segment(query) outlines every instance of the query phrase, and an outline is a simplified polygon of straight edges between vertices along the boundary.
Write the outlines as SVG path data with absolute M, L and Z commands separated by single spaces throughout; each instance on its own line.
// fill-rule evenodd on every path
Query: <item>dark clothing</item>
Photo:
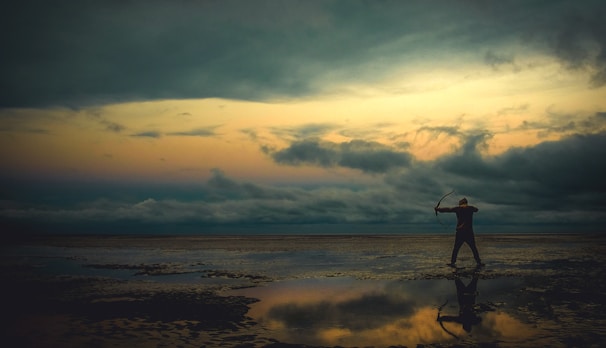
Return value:
M 463 243 L 467 243 L 470 247 L 474 256 L 475 261 L 479 264 L 481 264 L 481 262 L 477 248 L 475 243 L 475 239 L 473 229 L 473 213 L 477 212 L 480 210 L 474 206 L 463 205 L 451 208 L 436 208 L 436 211 L 441 212 L 455 212 L 457 217 L 456 236 L 451 258 L 451 262 L 453 265 L 456 261 L 459 250 Z
M 452 253 L 451 258 L 451 262 L 453 265 L 456 261 L 459 250 L 464 243 L 468 244 L 473 254 L 475 260 L 477 264 L 481 264 L 481 260 L 477 248 L 473 231 L 457 231 L 456 233 L 455 242 Z
M 469 206 L 465 205 L 466 206 L 459 206 L 451 208 L 437 208 L 437 212 L 455 212 L 457 217 L 457 223 L 456 230 L 457 232 L 462 231 L 470 231 L 473 235 L 473 213 L 477 212 L 480 210 L 473 206 Z

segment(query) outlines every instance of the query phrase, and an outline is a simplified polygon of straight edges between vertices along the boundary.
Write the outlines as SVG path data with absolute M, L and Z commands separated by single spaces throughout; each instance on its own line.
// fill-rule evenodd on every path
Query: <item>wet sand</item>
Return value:
M 606 263 L 606 239 L 596 235 L 479 235 L 478 245 L 486 266 L 476 270 L 470 250 L 465 245 L 461 250 L 457 270 L 446 266 L 453 240 L 451 235 L 402 235 L 398 236 L 277 236 L 219 237 L 47 236 L 18 241 L 2 247 L 2 340 L 5 346 L 38 347 L 354 347 L 466 347 L 479 346 L 502 347 L 600 347 L 606 345 L 606 281 L 603 275 Z

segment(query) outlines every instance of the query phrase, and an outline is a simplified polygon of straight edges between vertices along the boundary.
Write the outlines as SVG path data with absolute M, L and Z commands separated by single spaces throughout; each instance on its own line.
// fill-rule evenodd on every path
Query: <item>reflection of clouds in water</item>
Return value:
M 465 332 L 460 324 L 452 323 L 445 323 L 446 329 L 462 340 L 466 340 L 472 337 L 477 342 L 493 342 L 502 341 L 510 343 L 519 342 L 523 342 L 537 334 L 537 330 L 506 313 L 494 311 L 496 312 L 487 312 L 481 314 L 482 320 L 478 325 L 474 326 L 470 333 Z
M 521 341 L 529 338 L 535 335 L 536 331 L 532 329 L 529 325 L 525 324 L 509 315 L 501 312 L 490 312 L 485 315 L 482 328 L 486 329 L 490 333 L 493 338 L 509 338 L 510 340 L 514 338 L 518 341 Z
M 288 327 L 321 328 L 334 326 L 357 331 L 376 328 L 403 316 L 412 314 L 414 305 L 413 301 L 395 299 L 383 294 L 365 294 L 358 298 L 342 302 L 332 302 L 324 301 L 303 304 L 293 303 L 278 305 L 270 309 L 266 316 L 272 320 L 281 321 Z
M 261 301 L 250 314 L 255 317 L 284 341 L 321 345 L 364 345 L 385 346 L 402 344 L 407 345 L 438 343 L 452 343 L 458 341 L 452 334 L 464 341 L 471 340 L 478 342 L 515 341 L 519 342 L 530 337 L 535 333 L 532 329 L 508 314 L 501 312 L 477 313 L 482 316 L 482 321 L 474 326 L 471 334 L 464 331 L 463 327 L 457 323 L 444 323 L 450 333 L 446 332 L 437 321 L 437 307 L 447 297 L 454 302 L 449 309 L 457 311 L 456 299 L 451 280 L 376 283 L 372 286 L 351 279 L 345 282 L 317 281 L 313 282 L 313 287 L 306 286 L 304 281 L 293 287 L 282 284 L 279 299 L 257 293 Z M 262 290 L 272 294 L 271 286 Z
M 398 344 L 408 345 L 457 342 L 457 340 L 441 328 L 436 321 L 436 308 L 427 306 L 420 308 L 409 314 L 403 314 L 399 317 L 393 316 L 390 321 L 385 321 L 378 325 L 379 320 L 371 315 L 356 318 L 360 321 L 365 321 L 369 323 L 366 328 L 362 327 L 347 326 L 347 319 L 335 322 L 336 327 L 323 327 L 317 324 L 311 329 L 298 333 L 302 336 L 309 335 L 316 341 L 307 343 L 326 345 L 365 345 L 386 346 Z M 449 325 L 448 329 L 461 340 L 468 340 L 471 336 L 477 342 L 494 342 L 500 340 L 521 342 L 533 336 L 533 331 L 526 325 L 506 313 L 489 312 L 485 315 L 483 321 L 478 327 L 474 327 L 473 334 L 469 334 L 459 325 Z M 347 318 L 347 314 L 343 313 L 342 319 Z M 286 328 L 293 328 L 283 322 Z M 345 324 L 339 328 L 338 324 Z M 380 313 L 375 313 L 383 318 Z
M 356 331 L 350 330 L 329 328 L 319 331 L 316 337 L 321 339 L 320 344 L 327 345 L 365 345 L 388 346 L 396 344 L 414 345 L 415 344 L 425 344 L 435 342 L 447 342 L 455 340 L 441 329 L 436 322 L 436 312 L 435 308 L 429 307 L 424 307 L 405 317 L 396 318 L 392 321 L 381 326 L 370 329 Z

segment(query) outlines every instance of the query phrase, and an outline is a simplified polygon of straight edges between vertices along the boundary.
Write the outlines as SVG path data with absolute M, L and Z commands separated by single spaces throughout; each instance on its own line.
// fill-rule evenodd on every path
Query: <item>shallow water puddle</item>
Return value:
M 234 294 L 261 299 L 252 305 L 248 315 L 253 318 L 266 330 L 266 334 L 282 342 L 326 346 L 387 346 L 398 345 L 415 346 L 419 344 L 442 343 L 446 344 L 467 343 L 471 344 L 497 342 L 499 346 L 516 345 L 522 342 L 527 342 L 540 333 L 537 329 L 510 314 L 513 310 L 507 304 L 520 285 L 520 280 L 505 279 L 482 280 L 471 278 L 400 281 L 373 281 L 348 278 L 316 278 L 275 282 L 263 287 L 234 290 Z

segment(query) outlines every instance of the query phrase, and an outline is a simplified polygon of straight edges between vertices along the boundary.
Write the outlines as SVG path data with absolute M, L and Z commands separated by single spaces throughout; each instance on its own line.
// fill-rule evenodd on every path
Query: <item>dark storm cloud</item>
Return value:
M 99 184 L 97 197 L 105 197 L 113 192 L 120 192 L 113 197 L 68 204 L 57 202 L 50 206 L 47 199 L 33 192 L 35 203 L 10 204 L 0 211 L 0 217 L 4 221 L 25 224 L 39 224 L 43 230 L 59 225 L 70 225 L 97 230 L 112 230 L 112 226 L 127 226 L 130 232 L 166 226 L 174 230 L 183 225 L 205 227 L 203 226 L 250 224 L 304 224 L 333 223 L 345 224 L 352 223 L 390 223 L 394 221 L 420 222 L 415 216 L 416 210 L 408 210 L 392 191 L 383 186 L 373 188 L 358 186 L 347 187 L 321 186 L 311 188 L 295 187 L 276 187 L 234 180 L 219 170 L 213 170 L 213 176 L 205 184 L 187 188 L 171 187 L 158 188 L 130 185 L 118 189 Z M 60 185 L 45 188 L 51 198 L 61 197 L 65 200 L 75 199 L 62 190 Z M 77 194 L 80 200 L 86 192 L 79 190 Z M 20 190 L 18 195 L 23 195 L 24 190 Z
M 247 99 L 264 94 L 266 89 L 257 90 L 259 86 L 296 91 L 308 87 L 283 80 L 285 66 L 271 56 L 279 57 L 281 49 L 275 43 L 285 40 L 276 30 L 298 10 L 304 13 L 305 3 L 295 6 L 271 6 L 267 3 L 235 2 L 180 2 L 176 4 L 161 1 L 137 2 L 123 2 L 61 1 L 50 3 L 43 1 L 24 1 L 2 6 L 2 85 L 3 95 L 0 106 L 97 103 L 127 100 L 206 97 L 221 96 Z
M 417 168 L 414 172 L 390 177 L 388 183 L 400 189 L 412 189 L 411 184 L 432 184 L 446 193 L 454 187 L 460 195 L 471 194 L 478 201 L 489 204 L 488 211 L 492 211 L 491 221 L 495 223 L 511 223 L 570 222 L 575 221 L 579 224 L 589 224 L 606 219 L 603 212 L 606 207 L 602 197 L 606 189 L 606 185 L 603 179 L 606 175 L 606 165 L 600 159 L 606 155 L 606 132 L 592 135 L 574 135 L 559 141 L 545 142 L 529 148 L 514 148 L 498 156 L 490 157 L 482 157 L 479 152 L 479 148 L 482 144 L 481 138 L 470 139 L 458 154 L 445 157 Z
M 498 156 L 486 158 L 481 155 L 479 150 L 487 136 L 481 135 L 469 138 L 459 153 L 436 161 L 436 166 L 443 171 L 473 180 L 484 181 L 531 183 L 542 189 L 547 194 L 556 196 L 563 195 L 571 195 L 582 192 L 606 192 L 606 182 L 601 179 L 606 173 L 606 165 L 604 161 L 597 160 L 606 155 L 606 133 L 590 135 L 574 135 L 559 141 L 544 142 L 530 148 L 513 148 Z
M 590 8 L 591 11 L 582 11 L 578 9 L 565 15 L 560 22 L 556 23 L 556 29 L 552 38 L 552 47 L 557 57 L 567 63 L 570 68 L 574 69 L 591 67 L 596 70 L 591 78 L 591 82 L 594 87 L 600 87 L 606 84 L 606 5 L 602 2 L 601 6 L 594 8 Z
M 599 160 L 606 155 L 606 133 L 591 135 L 577 135 L 569 137 L 561 141 L 545 142 L 533 147 L 525 149 L 512 149 L 495 159 L 490 165 L 501 175 L 509 180 L 533 182 L 544 187 L 547 191 L 557 195 L 572 195 L 585 192 L 606 192 L 606 181 L 602 180 L 606 172 L 606 162 Z
M 465 137 L 466 143 L 454 154 L 445 156 L 433 161 L 415 162 L 414 166 L 394 167 L 383 176 L 375 176 L 374 184 L 364 184 L 276 186 L 238 180 L 215 168 L 209 181 L 189 187 L 125 185 L 112 188 L 109 184 L 69 186 L 59 184 L 45 185 L 43 190 L 31 188 L 29 181 L 22 186 L 8 185 L 0 198 L 4 203 L 0 209 L 0 218 L 7 223 L 31 224 L 37 223 L 44 229 L 60 224 L 114 231 L 115 225 L 127 226 L 129 232 L 164 227 L 171 231 L 185 225 L 201 228 L 205 226 L 250 224 L 255 225 L 290 224 L 402 224 L 401 229 L 411 228 L 422 230 L 438 226 L 432 209 L 442 195 L 455 188 L 456 193 L 442 201 L 443 206 L 455 205 L 460 196 L 467 196 L 472 204 L 481 208 L 476 221 L 480 234 L 495 231 L 500 226 L 512 226 L 508 231 L 541 231 L 542 226 L 557 227 L 575 231 L 597 229 L 606 222 L 606 204 L 604 200 L 606 169 L 606 133 L 570 136 L 559 141 L 544 142 L 532 147 L 512 149 L 497 156 L 482 156 L 480 151 L 490 137 L 486 132 Z M 330 150 L 322 161 L 335 165 L 353 167 L 352 163 L 340 159 L 348 150 L 354 158 L 360 149 L 373 153 L 377 149 L 374 143 L 347 143 L 342 145 L 309 141 L 312 150 L 306 155 L 297 155 L 289 158 L 306 159 L 305 164 L 321 165 L 317 155 L 318 147 Z M 382 166 L 359 161 L 355 166 L 377 169 Z M 453 216 L 445 216 L 440 219 L 449 224 Z
M 361 140 L 354 140 L 342 143 L 336 143 L 314 139 L 308 139 L 292 143 L 288 148 L 271 153 L 271 157 L 278 163 L 282 164 L 297 165 L 315 165 L 323 167 L 333 167 L 338 166 L 357 169 L 370 173 L 383 173 L 393 168 L 404 167 L 410 166 L 411 158 L 409 153 L 397 151 L 385 145 L 375 142 L 369 142 Z
M 594 87 L 602 87 L 606 82 L 606 3 L 599 0 L 585 0 L 583 1 L 525 1 L 521 2 L 513 1 L 500 2 L 492 1 L 474 3 L 472 12 L 483 17 L 485 21 L 478 21 L 480 32 L 470 35 L 470 39 L 485 39 L 481 42 L 488 47 L 484 57 L 485 63 L 495 68 L 506 65 L 512 65 L 514 69 L 518 69 L 515 63 L 515 52 L 501 52 L 491 50 L 490 40 L 509 40 L 515 37 L 519 38 L 524 45 L 551 55 L 560 60 L 566 68 L 574 70 L 585 70 L 591 74 L 590 85 Z
M 276 152 L 272 154 L 272 158 L 278 163 L 294 165 L 307 164 L 318 165 L 324 167 L 332 167 L 336 166 L 339 160 L 339 155 L 336 143 L 322 142 L 319 140 L 304 140 L 292 144 L 287 148 Z
M 481 148 L 486 147 L 486 142 L 492 135 L 488 133 L 480 133 L 475 135 L 471 135 L 466 137 L 462 146 L 458 153 L 448 156 L 444 159 L 441 160 L 440 166 L 447 171 L 464 176 L 471 175 L 475 177 L 486 178 L 493 178 L 497 173 L 494 168 L 493 168 L 486 163 L 480 152 Z
M 551 53 L 572 69 L 587 69 L 593 72 L 592 85 L 600 87 L 606 79 L 605 8 L 604 1 L 551 1 L 497 2 L 437 1 L 429 5 L 424 1 L 390 2 L 347 1 L 290 1 L 277 3 L 272 1 L 148 1 L 108 2 L 86 1 L 13 1 L 3 5 L 0 17 L 0 43 L 4 51 L 0 57 L 0 107 L 17 107 L 59 105 L 78 106 L 121 101 L 218 97 L 248 100 L 263 100 L 313 95 L 340 83 L 351 81 L 371 82 L 389 75 L 391 66 L 429 56 L 450 56 L 457 51 L 478 52 L 477 62 L 485 55 L 488 64 L 497 66 L 511 61 L 517 52 L 502 52 L 490 48 L 521 40 L 527 46 Z
M 402 199 L 412 199 L 422 205 L 435 204 L 442 195 L 455 189 L 456 193 L 445 200 L 442 205 L 455 205 L 462 196 L 471 196 L 471 202 L 480 206 L 482 214 L 478 215 L 478 223 L 484 225 L 535 226 L 543 224 L 562 226 L 575 226 L 568 228 L 581 229 L 589 225 L 597 228 L 606 221 L 606 204 L 603 199 L 606 185 L 603 179 L 606 175 L 606 166 L 601 159 L 606 155 L 606 133 L 602 132 L 594 134 L 572 135 L 557 141 L 547 141 L 531 147 L 511 149 L 497 156 L 486 156 L 481 154 L 491 136 L 489 132 L 469 135 L 459 134 L 464 143 L 457 152 L 428 162 L 418 162 L 409 170 L 389 172 L 385 177 L 385 183 L 394 188 Z M 603 115 L 599 113 L 584 121 L 598 129 L 603 129 Z
M 258 185 L 251 183 L 242 183 L 228 177 L 224 172 L 219 169 L 213 169 L 212 172 L 213 175 L 206 184 L 209 191 L 209 196 L 219 200 L 231 198 L 232 199 L 261 199 L 294 200 L 298 196 L 302 195 L 304 192 L 277 189 L 265 186 Z

